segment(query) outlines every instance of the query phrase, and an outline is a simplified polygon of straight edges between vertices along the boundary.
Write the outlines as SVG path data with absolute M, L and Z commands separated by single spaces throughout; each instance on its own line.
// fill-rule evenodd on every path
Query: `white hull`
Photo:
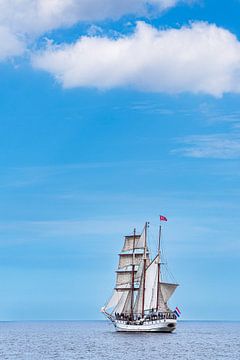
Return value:
M 173 332 L 176 328 L 176 323 L 178 322 L 174 319 L 166 319 L 164 320 L 147 321 L 142 323 L 144 324 L 128 324 L 124 321 L 118 320 L 113 321 L 116 331 L 123 332 L 162 332 L 169 333 Z

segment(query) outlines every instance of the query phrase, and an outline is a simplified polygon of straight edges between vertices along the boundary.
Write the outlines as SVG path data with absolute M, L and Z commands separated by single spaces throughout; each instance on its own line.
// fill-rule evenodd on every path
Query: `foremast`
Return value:
M 132 260 L 132 275 L 131 292 L 131 320 L 133 320 L 133 316 L 134 302 L 134 292 L 135 274 L 135 242 L 136 234 L 136 230 L 134 227 L 133 239 L 133 243 Z
M 147 268 L 148 264 L 150 263 L 149 254 L 146 241 L 145 240 L 146 233 L 145 228 L 141 234 L 137 234 L 135 228 L 132 235 L 125 236 L 124 243 L 121 253 L 119 255 L 119 260 L 118 267 L 116 271 L 116 283 L 113 295 L 103 309 L 104 312 L 109 315 L 123 313 L 129 316 L 129 318 L 133 319 L 135 313 L 136 301 L 142 279 L 143 270 Z
M 144 248 L 143 265 L 143 272 L 142 277 L 143 275 L 143 287 L 142 304 L 142 319 L 144 316 L 145 298 L 145 294 L 146 280 L 146 269 L 147 251 L 147 232 L 148 224 L 146 221 L 144 229 Z

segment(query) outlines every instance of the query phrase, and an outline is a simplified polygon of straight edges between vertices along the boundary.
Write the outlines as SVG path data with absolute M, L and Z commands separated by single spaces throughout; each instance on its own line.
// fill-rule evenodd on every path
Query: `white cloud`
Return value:
M 231 159 L 235 159 L 240 158 L 240 133 L 219 133 L 221 134 L 199 135 L 194 135 L 187 137 L 182 140 L 183 147 L 179 149 L 173 151 L 173 153 L 178 153 L 184 156 L 190 157 L 201 158 Z
M 86 86 L 107 89 L 122 86 L 128 86 L 147 91 L 175 93 L 183 92 L 204 93 L 219 96 L 226 92 L 240 92 L 240 43 L 234 35 L 228 31 L 215 25 L 200 22 L 178 29 L 159 30 L 140 21 L 134 34 L 116 39 L 106 37 L 86 36 L 81 37 L 76 43 L 57 46 L 53 45 L 41 52 L 34 55 L 32 61 L 34 67 L 50 72 L 66 88 Z
M 0 27 L 0 60 L 16 55 L 21 55 L 24 50 L 24 45 L 20 39 L 16 36 L 10 32 L 8 28 L 1 26 Z
M 172 7 L 181 2 L 192 2 L 195 0 L 100 0 L 20 0 L 0 0 L 0 24 L 10 27 L 12 30 L 31 33 L 31 32 L 40 33 L 64 26 L 70 26 L 79 21 L 96 21 L 111 18 L 118 18 L 126 14 L 141 15 L 145 15 L 150 11 L 149 8 L 156 12 L 162 11 Z
M 141 15 L 148 15 L 150 6 L 153 12 L 158 13 L 177 4 L 179 2 L 187 2 L 187 0 L 94 0 L 4 0 L 0 0 L 0 25 L 8 35 L 5 37 L 0 35 L 0 59 L 13 55 L 19 55 L 20 52 L 18 46 L 23 49 L 25 44 L 39 36 L 51 30 L 73 25 L 78 22 L 83 21 L 94 21 L 103 20 L 109 18 L 116 19 L 126 14 Z M 18 39 L 19 35 L 26 40 L 19 43 Z

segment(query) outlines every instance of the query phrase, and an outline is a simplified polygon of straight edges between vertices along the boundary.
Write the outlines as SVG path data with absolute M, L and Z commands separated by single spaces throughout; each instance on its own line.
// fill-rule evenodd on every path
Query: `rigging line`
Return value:
M 176 279 L 170 269 L 169 264 L 168 266 L 168 261 L 165 249 L 165 239 L 163 235 L 161 238 L 161 256 L 163 265 L 162 268 L 163 272 L 166 277 L 166 280 L 169 276 L 171 278 L 173 282 L 177 282 Z
M 148 247 L 151 247 L 151 253 L 152 257 L 154 257 L 157 247 L 158 242 L 157 244 L 156 232 L 154 230 L 153 232 L 153 227 L 151 223 L 151 227 L 149 231 L 149 240 L 150 240 L 149 242 L 150 246 Z
M 172 271 L 171 271 L 169 266 L 168 263 L 167 264 L 166 262 L 164 267 L 166 275 L 170 277 L 172 280 L 172 281 L 177 282 L 176 279 L 173 274 Z
M 151 228 L 149 232 L 151 237 L 151 246 L 155 247 L 154 248 L 154 255 L 156 251 L 158 246 L 158 240 L 156 234 L 155 228 L 156 228 L 155 224 L 152 224 L 151 222 Z M 153 255 L 153 252 L 152 253 Z
M 152 239 L 151 229 L 148 233 L 148 247 L 150 260 L 152 257 L 153 252 L 152 249 L 152 242 L 151 237 Z

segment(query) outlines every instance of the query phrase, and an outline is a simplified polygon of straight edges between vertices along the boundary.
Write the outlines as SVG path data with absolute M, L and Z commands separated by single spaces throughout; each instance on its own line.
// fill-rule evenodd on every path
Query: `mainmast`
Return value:
M 160 288 L 161 272 L 160 274 L 161 268 L 160 270 L 161 262 L 161 256 L 160 258 L 161 252 L 160 248 L 161 232 L 161 224 L 159 227 L 159 233 L 158 250 L 158 271 L 157 278 L 158 276 L 157 283 L 157 295 L 156 308 L 158 311 L 159 305 L 159 296 Z
M 145 299 L 145 291 L 146 273 L 146 269 L 147 251 L 147 230 L 148 224 L 146 221 L 144 231 L 145 234 L 144 239 L 144 250 L 143 267 L 143 287 L 142 304 L 142 318 L 144 317 L 144 313 Z
M 133 241 L 133 245 L 132 262 L 132 274 L 131 291 L 131 320 L 133 320 L 133 316 L 134 300 L 134 289 L 135 277 L 134 279 L 135 271 L 135 242 L 136 234 L 136 230 L 134 227 Z

